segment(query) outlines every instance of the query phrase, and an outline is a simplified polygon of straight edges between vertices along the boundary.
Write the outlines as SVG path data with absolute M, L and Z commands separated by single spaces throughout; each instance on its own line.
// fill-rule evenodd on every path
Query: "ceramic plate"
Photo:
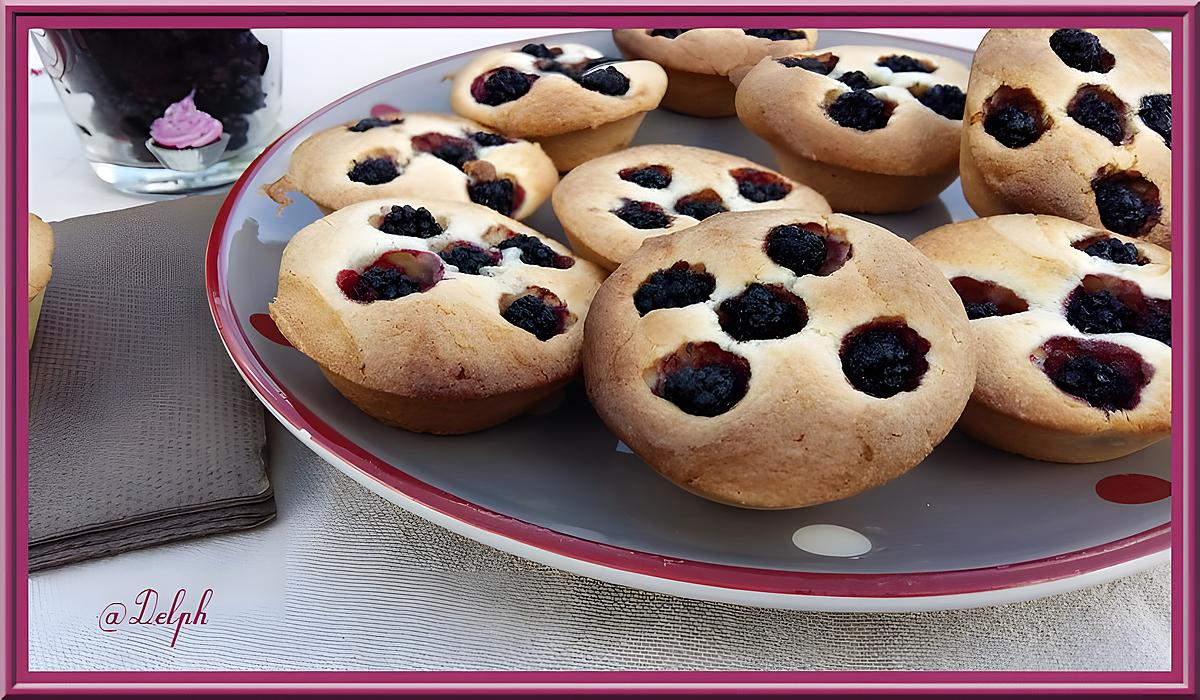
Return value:
M 620 444 L 590 409 L 580 384 L 572 385 L 558 406 L 478 434 L 448 438 L 413 434 L 375 422 L 342 398 L 304 355 L 281 343 L 265 311 L 276 290 L 275 275 L 284 245 L 294 233 L 321 215 L 303 196 L 281 214 L 260 189 L 284 174 L 292 149 L 314 131 L 369 115 L 380 104 L 416 111 L 449 111 L 447 75 L 470 60 L 469 53 L 426 65 L 372 84 L 315 113 L 272 144 L 233 187 L 214 226 L 207 259 L 209 293 L 215 321 L 233 360 L 259 398 L 291 431 L 335 466 L 394 503 L 458 533 L 538 562 L 612 582 L 689 597 L 768 607 L 829 610 L 924 610 L 988 604 L 1031 598 L 1103 581 L 1168 560 L 1170 445 L 1166 442 L 1123 459 L 1094 465 L 1059 465 L 1035 462 L 986 448 L 955 432 L 917 469 L 884 486 L 840 502 L 791 511 L 749 511 L 712 503 L 676 489 Z M 679 143 L 718 148 L 773 166 L 769 150 L 734 119 L 701 120 L 659 110 L 648 115 L 636 143 Z M 956 183 L 935 203 L 908 214 L 868 218 L 909 238 L 943 223 L 973 217 Z M 970 52 L 902 38 L 822 30 L 821 45 L 883 43 L 970 61 Z M 548 203 L 527 222 L 540 231 L 562 238 Z M 608 31 L 571 35 L 616 56 Z

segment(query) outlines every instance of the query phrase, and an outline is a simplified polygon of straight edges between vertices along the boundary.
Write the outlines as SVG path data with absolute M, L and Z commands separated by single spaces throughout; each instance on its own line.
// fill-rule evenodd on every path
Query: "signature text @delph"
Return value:
M 136 595 L 131 606 L 119 601 L 110 602 L 99 614 L 99 629 L 104 632 L 116 632 L 122 624 L 132 626 L 162 626 L 175 627 L 169 646 L 174 647 L 181 631 L 184 626 L 205 625 L 208 620 L 205 609 L 213 597 L 213 591 L 210 587 L 203 591 L 194 610 L 184 610 L 188 589 L 182 588 L 175 593 L 167 610 L 159 612 L 160 597 L 158 591 L 152 588 L 146 588 Z

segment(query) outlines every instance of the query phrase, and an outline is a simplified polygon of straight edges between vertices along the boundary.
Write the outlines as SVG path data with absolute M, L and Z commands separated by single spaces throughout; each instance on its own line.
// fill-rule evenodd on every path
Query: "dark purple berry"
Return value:
M 790 56 L 777 59 L 780 64 L 789 68 L 800 68 L 823 75 L 829 75 L 838 62 L 838 57 L 827 54 L 823 56 L 804 56 L 796 57 Z
M 648 277 L 639 287 L 633 297 L 635 307 L 642 317 L 653 310 L 667 308 L 679 308 L 707 301 L 715 288 L 716 282 L 714 276 L 705 272 L 692 270 L 687 263 L 681 261 L 669 268 L 655 272 Z
M 725 332 L 738 341 L 777 339 L 788 337 L 802 330 L 807 321 L 806 308 L 802 300 L 779 287 L 753 283 L 738 295 L 724 300 L 718 307 L 717 312 L 720 325 Z
M 1101 135 L 1114 145 L 1118 145 L 1124 141 L 1125 133 L 1123 106 L 1115 96 L 1095 88 L 1082 88 L 1068 106 L 1067 112 L 1070 117 L 1083 126 Z
M 438 255 L 447 263 L 453 265 L 463 274 L 479 275 L 481 268 L 498 265 L 501 255 L 496 251 L 484 249 L 466 242 L 458 242 L 442 250 Z
M 673 218 L 666 214 L 661 206 L 655 203 L 625 199 L 619 208 L 611 212 L 634 228 L 645 230 L 666 228 L 670 226 Z
M 674 39 L 691 29 L 651 29 L 649 32 L 649 36 L 662 37 L 670 39 Z
M 357 279 L 352 284 L 349 295 L 352 299 L 362 302 L 389 300 L 399 298 L 421 291 L 421 285 L 418 281 L 406 275 L 398 268 L 385 265 L 373 265 L 357 275 Z
M 876 321 L 852 331 L 843 342 L 840 354 L 844 374 L 856 389 L 876 398 L 889 398 L 901 392 L 916 389 L 928 367 L 926 356 L 931 344 L 903 322 Z
M 737 181 L 739 194 L 750 201 L 758 203 L 783 199 L 792 191 L 792 185 L 779 176 L 772 173 L 751 168 L 741 168 L 730 171 L 730 175 Z
M 532 334 L 540 341 L 546 341 L 563 331 L 564 323 L 564 315 L 557 309 L 548 304 L 539 296 L 535 294 L 528 294 L 518 298 L 511 302 L 501 315 L 510 323 Z
M 1059 29 L 1052 34 L 1049 40 L 1050 47 L 1066 65 L 1083 72 L 1108 72 L 1115 63 L 1114 57 L 1104 49 L 1098 37 L 1090 32 L 1074 29 Z
M 602 68 L 587 71 L 581 75 L 578 82 L 583 88 L 609 96 L 617 96 L 626 94 L 630 86 L 630 80 L 613 66 L 607 66 Z
M 1108 176 L 1102 176 L 1093 182 L 1093 189 L 1101 222 L 1110 231 L 1133 236 L 1142 235 L 1157 222 L 1161 213 L 1157 187 L 1140 176 L 1132 176 L 1126 173 L 1118 173 Z
M 798 275 L 816 274 L 826 263 L 828 252 L 827 242 L 823 236 L 796 225 L 775 226 L 767 235 L 765 248 L 768 256 L 775 263 L 790 270 Z
M 423 207 L 417 208 L 407 205 L 395 205 L 385 214 L 378 227 L 382 232 L 394 235 L 409 236 L 425 239 L 431 238 L 441 234 L 444 230 L 429 211 Z
M 460 169 L 469 161 L 476 159 L 476 153 L 475 144 L 469 139 L 438 133 L 427 133 L 413 137 L 411 142 L 414 151 L 429 153 L 442 160 Z
M 1040 137 L 1041 132 L 1033 115 L 1016 105 L 1005 105 L 996 110 L 990 112 L 984 120 L 984 130 L 1007 148 L 1021 148 L 1034 142 Z
M 1172 100 L 1170 94 L 1156 94 L 1143 97 L 1140 104 L 1139 116 L 1146 126 L 1161 136 L 1169 148 L 1171 144 L 1172 118 Z
M 526 264 L 544 267 L 564 268 L 570 267 L 574 261 L 569 257 L 560 255 L 536 237 L 523 234 L 516 234 L 499 243 L 497 247 L 502 250 L 515 247 L 521 251 L 520 260 Z
M 377 185 L 389 182 L 397 178 L 400 174 L 396 164 L 391 158 L 369 158 L 362 161 L 355 161 L 347 175 L 350 180 L 369 185 Z
M 970 320 L 1001 315 L 1000 309 L 995 302 L 989 301 L 974 303 L 968 303 L 964 301 L 964 307 L 967 315 Z
M 835 122 L 844 127 L 854 128 L 860 131 L 869 131 L 885 127 L 889 118 L 887 104 L 869 92 L 862 90 L 851 90 L 841 94 L 828 106 L 828 113 Z
M 513 68 L 505 66 L 478 76 L 473 82 L 471 88 L 471 94 L 476 101 L 484 105 L 494 106 L 506 103 L 518 99 L 526 94 L 538 76 L 525 74 Z
M 480 147 L 492 147 L 499 146 L 511 143 L 511 141 L 502 135 L 488 132 L 475 132 L 470 136 Z
M 925 106 L 936 113 L 948 119 L 959 120 L 963 118 L 965 106 L 965 95 L 958 87 L 951 85 L 934 85 L 917 96 L 918 101 Z
M 867 90 L 872 88 L 879 87 L 864 73 L 860 71 L 851 71 L 841 75 L 838 80 L 855 90 Z
M 663 189 L 669 186 L 672 180 L 671 170 L 668 166 L 660 165 L 651 165 L 622 169 L 618 174 L 621 179 L 649 189 Z
M 376 128 L 402 124 L 404 120 L 402 118 L 384 119 L 371 117 L 359 120 L 357 123 L 347 128 L 352 132 L 364 132 L 371 129 Z
M 1136 312 L 1121 301 L 1117 296 L 1106 290 L 1091 292 L 1078 289 L 1069 296 L 1066 312 L 1066 317 L 1069 323 L 1084 333 L 1093 334 L 1116 333 L 1131 331 L 1136 321 Z
M 674 205 L 674 210 L 681 215 L 689 216 L 698 220 L 702 220 L 716 214 L 727 210 L 719 194 L 711 189 L 707 189 L 679 198 Z
M 512 180 L 506 178 L 502 179 L 470 183 L 467 187 L 469 199 L 473 202 L 487 207 L 507 216 L 511 215 L 515 207 L 515 193 L 514 184 Z
M 767 39 L 773 41 L 781 41 L 802 40 L 807 37 L 806 33 L 802 30 L 766 28 L 768 29 L 743 29 L 744 33 L 749 36 Z
M 1139 251 L 1134 244 L 1124 242 L 1116 238 L 1103 238 L 1086 246 L 1083 251 L 1092 257 L 1096 257 L 1120 264 L 1139 265 L 1143 263 L 1139 260 Z
M 746 382 L 736 368 L 721 364 L 712 364 L 699 367 L 683 367 L 665 377 L 661 396 L 670 401 L 686 413 L 709 418 L 729 411 L 744 395 Z
M 875 65 L 887 68 L 896 73 L 912 72 L 931 73 L 936 69 L 922 60 L 906 55 L 892 55 L 879 58 Z
M 1171 345 L 1171 300 L 1147 299 L 1145 308 L 1138 318 L 1133 331 L 1138 334 L 1161 342 L 1169 346 Z
M 1066 360 L 1058 372 L 1050 378 L 1060 389 L 1069 394 L 1083 399 L 1094 407 L 1109 411 L 1121 410 L 1131 408 L 1135 394 L 1135 389 L 1129 380 L 1114 366 L 1103 363 L 1095 357 L 1088 355 L 1081 355 Z
M 556 55 L 553 50 L 543 44 L 528 43 L 520 49 L 521 52 L 538 58 L 553 60 Z

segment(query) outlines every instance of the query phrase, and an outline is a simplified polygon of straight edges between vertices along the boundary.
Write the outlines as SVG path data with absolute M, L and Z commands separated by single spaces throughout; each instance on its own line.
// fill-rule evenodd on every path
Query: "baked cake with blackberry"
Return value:
M 317 363 L 330 382 L 354 404 L 377 420 L 418 432 L 457 434 L 484 429 L 519 415 L 566 384 L 579 371 L 584 319 L 604 273 L 597 266 L 573 256 L 563 245 L 514 220 L 477 204 L 406 197 L 362 202 L 344 208 L 302 229 L 290 240 L 282 256 L 277 294 L 269 313 L 288 342 Z

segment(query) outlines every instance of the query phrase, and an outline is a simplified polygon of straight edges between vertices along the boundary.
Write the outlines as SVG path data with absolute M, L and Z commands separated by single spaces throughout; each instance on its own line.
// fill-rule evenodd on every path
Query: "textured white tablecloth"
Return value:
M 30 581 L 30 668 L 36 670 L 115 669 L 498 670 L 749 670 L 982 669 L 1161 670 L 1169 667 L 1169 569 L 1165 567 L 1090 589 L 1034 602 L 962 611 L 910 614 L 807 613 L 774 611 L 690 601 L 597 582 L 521 560 L 466 539 L 403 512 L 335 470 L 270 421 L 271 472 L 279 513 L 278 521 L 254 531 L 155 548 L 37 574 Z M 174 648 L 169 646 L 173 628 L 122 624 L 110 634 L 99 630 L 99 613 L 115 600 L 131 605 L 136 593 L 153 585 L 166 600 L 182 587 L 188 591 L 184 609 L 192 608 L 204 588 L 214 589 L 206 625 L 183 627 Z
M 1035 602 L 966 611 L 916 614 L 852 614 L 779 612 L 696 602 L 629 590 L 545 568 L 474 543 L 400 511 L 326 465 L 272 422 L 269 428 L 279 518 L 255 531 L 154 548 L 34 575 L 29 582 L 31 670 L 121 669 L 149 670 L 218 669 L 691 669 L 1166 669 L 1169 663 L 1169 572 L 1166 567 L 1084 591 Z M 390 30 L 303 31 L 286 33 L 284 121 L 295 120 L 360 84 L 438 57 L 549 30 L 448 30 L 400 36 Z M 49 221 L 154 201 L 116 193 L 94 178 L 44 76 L 30 79 L 31 208 Z M 133 598 L 146 587 L 155 587 L 167 602 L 177 589 L 187 588 L 186 609 L 194 607 L 204 588 L 214 589 L 206 625 L 183 627 L 173 649 L 171 627 L 118 625 L 115 632 L 100 631 L 101 612 L 117 601 L 134 611 Z M 982 30 L 904 30 L 930 40 L 973 46 Z M 371 60 L 326 60 L 329 55 L 369 56 Z

